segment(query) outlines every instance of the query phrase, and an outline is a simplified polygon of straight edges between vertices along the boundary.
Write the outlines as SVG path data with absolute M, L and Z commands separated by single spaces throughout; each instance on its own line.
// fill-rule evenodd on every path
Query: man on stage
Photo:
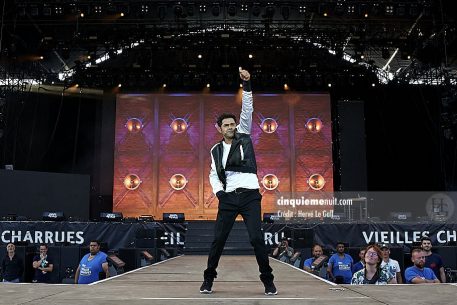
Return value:
M 236 115 L 224 113 L 218 117 L 216 128 L 223 135 L 223 140 L 214 145 L 211 151 L 211 168 L 209 177 L 211 186 L 219 201 L 218 213 L 215 226 L 215 232 L 208 259 L 207 268 L 204 272 L 204 281 L 200 288 L 200 293 L 212 293 L 213 280 L 218 276 L 216 271 L 225 243 L 237 216 L 241 214 L 248 231 L 251 244 L 253 245 L 260 273 L 260 278 L 264 285 L 266 295 L 277 295 L 277 290 L 273 282 L 274 277 L 269 262 L 267 250 L 265 246 L 263 234 L 261 230 L 261 197 L 257 174 L 257 168 L 253 145 L 250 135 L 252 123 L 253 101 L 250 80 L 250 75 L 247 71 L 240 68 L 239 73 L 243 83 L 242 108 L 239 125 L 236 125 Z

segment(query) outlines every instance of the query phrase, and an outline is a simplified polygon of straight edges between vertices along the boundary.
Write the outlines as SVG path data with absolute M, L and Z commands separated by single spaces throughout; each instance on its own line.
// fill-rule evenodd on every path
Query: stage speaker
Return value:
M 359 101 L 339 100 L 337 110 L 338 111 L 337 126 L 338 130 L 337 135 L 337 144 L 339 147 L 339 152 L 340 158 L 335 159 L 339 164 L 340 179 L 341 191 L 354 191 L 358 192 L 367 190 L 367 169 L 366 152 L 365 129 L 364 101 Z
M 47 211 L 42 213 L 42 220 L 47 221 L 61 221 L 65 220 L 65 217 L 63 212 L 62 211 L 58 211 L 52 212 Z
M 147 222 L 154 222 L 154 218 L 153 215 L 141 215 L 138 217 L 138 221 Z
M 293 243 L 292 247 L 295 249 L 309 248 L 313 248 L 312 247 L 314 243 L 314 230 L 312 229 L 296 229 L 292 230 L 292 237 Z
M 163 213 L 163 222 L 168 223 L 181 223 L 185 221 L 185 217 L 184 213 Z
M 263 222 L 266 223 L 274 223 L 274 222 L 279 220 L 279 215 L 278 217 L 277 213 L 264 213 L 263 216 Z
M 121 222 L 123 219 L 123 214 L 120 212 L 101 212 L 100 215 L 100 221 L 115 222 Z

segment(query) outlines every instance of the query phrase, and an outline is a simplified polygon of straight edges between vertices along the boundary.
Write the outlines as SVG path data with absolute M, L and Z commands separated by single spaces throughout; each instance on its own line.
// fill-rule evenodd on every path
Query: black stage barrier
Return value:
M 54 268 L 51 280 L 56 283 L 73 275 L 82 256 L 89 251 L 87 246 L 92 239 L 102 241 L 102 250 L 113 251 L 126 263 L 125 272 L 178 254 L 184 249 L 187 223 L 177 224 L 151 222 L 138 223 L 52 222 L 20 222 L 13 222 L 0 222 L 0 237 L 2 245 L 0 249 L 0 259 L 6 254 L 5 245 L 10 242 L 24 244 L 28 243 L 32 246 L 17 246 L 17 253 L 25 262 L 25 272 L 23 281 L 30 282 L 33 276 L 32 261 L 40 243 L 49 243 L 49 255 L 53 258 Z M 317 243 L 323 246 L 325 254 L 333 253 L 337 241 L 343 241 L 348 247 L 348 252 L 357 262 L 359 248 L 371 243 L 385 243 L 391 246 L 391 257 L 399 261 L 402 271 L 410 265 L 410 251 L 414 243 L 418 242 L 422 236 L 426 235 L 432 238 L 433 250 L 442 256 L 446 267 L 455 270 L 457 266 L 457 247 L 455 246 L 457 237 L 457 225 L 441 223 L 342 223 L 300 224 L 275 223 L 271 224 L 263 224 L 265 243 L 270 248 L 279 242 L 282 236 L 290 237 L 295 249 L 302 251 L 302 258 L 311 257 L 311 244 Z M 213 230 L 214 222 L 207 222 L 208 230 Z M 142 251 L 148 251 L 146 256 Z

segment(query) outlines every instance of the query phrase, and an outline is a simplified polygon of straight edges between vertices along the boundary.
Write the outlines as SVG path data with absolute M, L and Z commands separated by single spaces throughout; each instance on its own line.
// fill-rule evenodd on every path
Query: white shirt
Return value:
M 396 279 L 396 274 L 401 271 L 398 261 L 397 261 L 393 259 L 389 258 L 389 260 L 387 263 L 383 260 L 381 264 L 381 268 L 382 268 L 387 265 L 387 269 Z
M 226 192 L 230 192 L 238 188 L 258 189 L 260 188 L 257 175 L 253 173 L 244 173 L 240 172 L 226 171 Z M 239 133 L 251 134 L 252 123 L 253 103 L 252 92 L 243 91 L 242 98 L 242 110 L 240 116 L 240 122 L 236 128 Z M 219 191 L 223 190 L 223 185 L 218 176 L 217 173 L 214 159 L 211 153 L 211 168 L 209 176 L 210 182 L 213 189 L 213 193 L 215 194 Z M 227 160 L 231 145 L 224 142 L 223 140 L 223 151 L 222 164 L 225 169 Z M 210 150 L 215 148 L 217 144 Z M 241 145 L 239 149 L 242 149 Z

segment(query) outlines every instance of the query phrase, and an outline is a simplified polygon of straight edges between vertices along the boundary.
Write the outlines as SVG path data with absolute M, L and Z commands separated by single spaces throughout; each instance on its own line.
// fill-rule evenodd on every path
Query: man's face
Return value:
M 40 250 L 40 255 L 46 256 L 45 255 L 47 254 L 48 248 L 44 246 L 40 246 L 39 252 Z
M 14 252 L 15 250 L 15 245 L 10 243 L 10 244 L 7 245 L 7 251 L 10 252 Z
M 313 257 L 316 258 L 320 257 L 323 253 L 323 251 L 321 247 L 319 246 L 315 246 L 313 250 Z
M 378 253 L 372 248 L 370 248 L 365 254 L 365 263 L 368 265 L 375 265 L 379 262 L 380 258 L 378 257 Z
M 100 249 L 100 247 L 97 243 L 93 242 L 91 242 L 90 245 L 90 254 L 94 255 L 98 253 Z
M 232 118 L 227 118 L 222 120 L 221 130 L 220 132 L 226 140 L 227 139 L 233 139 L 235 134 L 236 124 L 235 120 Z
M 364 260 L 365 255 L 366 251 L 365 250 L 361 250 L 359 253 L 359 258 L 362 260 Z
M 390 255 L 390 250 L 387 248 L 382 248 L 381 250 L 383 255 L 383 259 L 388 259 Z
M 418 251 L 420 252 L 414 252 L 411 259 L 415 266 L 421 269 L 424 267 L 425 261 L 425 256 L 423 251 Z
M 344 244 L 338 244 L 337 247 L 337 252 L 341 254 L 344 253 L 345 249 L 345 248 Z
M 428 240 L 423 240 L 421 244 L 422 249 L 425 251 L 430 251 L 432 247 L 432 245 L 430 241 Z

